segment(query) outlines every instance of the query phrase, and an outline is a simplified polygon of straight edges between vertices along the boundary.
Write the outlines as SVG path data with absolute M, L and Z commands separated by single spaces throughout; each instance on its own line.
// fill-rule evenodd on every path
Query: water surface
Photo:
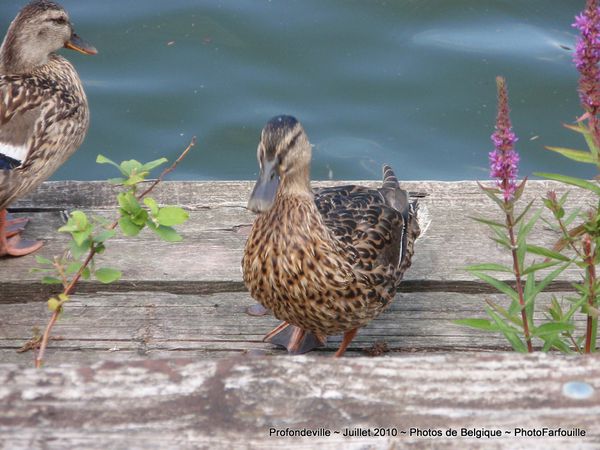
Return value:
M 94 164 L 98 152 L 116 160 L 129 159 L 149 160 L 163 155 L 173 160 L 195 134 L 200 145 L 171 178 L 176 179 L 251 179 L 257 175 L 256 151 L 260 130 L 269 117 L 283 113 L 295 115 L 302 121 L 314 146 L 313 179 L 378 179 L 382 162 L 391 163 L 402 178 L 450 180 L 487 178 L 487 158 L 495 113 L 495 75 L 507 77 L 511 97 L 512 115 L 522 157 L 522 175 L 537 171 L 558 171 L 572 175 L 591 176 L 595 173 L 586 166 L 569 162 L 543 149 L 545 145 L 583 147 L 578 137 L 559 126 L 580 114 L 576 89 L 577 74 L 571 62 L 576 33 L 570 26 L 574 15 L 584 6 L 584 0 L 399 0 L 395 1 L 319 0 L 202 0 L 106 0 L 100 1 L 63 0 L 80 34 L 95 45 L 100 53 L 95 58 L 62 51 L 74 62 L 86 86 L 93 118 L 87 140 L 75 156 L 56 173 L 53 179 L 104 179 L 113 175 L 108 167 Z M 5 1 L 0 4 L 1 27 L 4 31 L 23 2 Z

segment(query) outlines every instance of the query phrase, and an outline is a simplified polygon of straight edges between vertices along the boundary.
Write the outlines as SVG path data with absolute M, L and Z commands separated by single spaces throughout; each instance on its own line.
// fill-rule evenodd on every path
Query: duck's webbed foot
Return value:
M 251 316 L 263 316 L 271 313 L 272 312 L 268 309 L 257 303 L 250 306 L 245 310 L 246 314 L 250 315 Z
M 19 218 L 15 218 L 9 213 L 7 213 L 5 227 L 6 237 L 9 238 L 18 234 L 24 231 L 26 226 L 30 219 L 23 217 Z
M 327 337 L 308 332 L 286 322 L 283 322 L 270 332 L 264 337 L 263 341 L 281 346 L 287 349 L 289 354 L 297 355 L 306 353 L 314 349 L 325 345 Z
M 28 219 L 7 219 L 7 212 L 5 209 L 0 212 L 0 257 L 5 256 L 12 256 L 17 257 L 27 255 L 36 251 L 43 246 L 43 242 L 39 241 L 34 241 L 22 239 L 19 233 L 23 230 Z

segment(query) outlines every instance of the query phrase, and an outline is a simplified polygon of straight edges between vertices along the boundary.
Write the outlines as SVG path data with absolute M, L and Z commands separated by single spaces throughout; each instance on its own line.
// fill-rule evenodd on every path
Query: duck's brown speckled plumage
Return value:
M 47 64 L 36 68 L 29 74 L 0 76 L 0 141 L 9 141 L 16 145 L 26 145 L 28 149 L 27 157 L 16 169 L 0 171 L 0 209 L 5 208 L 11 201 L 28 193 L 55 172 L 83 142 L 89 125 L 89 112 L 87 99 L 80 80 L 71 63 L 59 55 L 52 55 Z
M 47 0 L 34 0 L 23 8 L 11 24 L 0 49 L 0 256 L 23 256 L 39 249 L 42 243 L 22 240 L 19 233 L 23 230 L 26 218 L 8 219 L 5 208 L 16 199 L 29 193 L 56 171 L 82 143 L 87 132 L 89 123 L 89 112 L 87 99 L 77 72 L 68 60 L 56 54 L 57 49 L 65 47 L 87 54 L 95 54 L 96 50 L 75 34 L 67 12 L 57 3 Z
M 271 309 L 277 318 L 319 336 L 340 334 L 363 326 L 379 314 L 392 300 L 405 270 L 410 266 L 413 253 L 413 244 L 419 233 L 416 201 L 409 202 L 407 193 L 400 188 L 391 168 L 385 166 L 383 186 L 377 190 L 359 186 L 345 186 L 311 190 L 286 188 L 286 173 L 281 174 L 281 183 L 272 206 L 257 217 L 247 242 L 243 260 L 244 280 L 252 296 L 265 307 Z M 307 139 L 302 151 L 311 153 Z M 284 160 L 282 164 L 288 168 L 293 164 Z M 296 126 L 289 130 L 292 136 L 296 131 Z M 303 160 L 296 153 L 292 158 Z M 287 156 L 289 150 L 278 152 Z

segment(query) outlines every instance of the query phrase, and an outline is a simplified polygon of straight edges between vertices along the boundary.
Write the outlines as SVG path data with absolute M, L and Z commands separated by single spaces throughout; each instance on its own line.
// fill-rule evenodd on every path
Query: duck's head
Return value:
M 0 51 L 2 73 L 14 74 L 27 73 L 38 67 L 47 63 L 50 55 L 59 49 L 65 47 L 90 55 L 96 54 L 97 50 L 91 45 L 82 40 L 75 32 L 67 12 L 57 3 L 46 0 L 35 0 L 24 7 L 10 25 Z
M 249 200 L 248 209 L 258 213 L 268 210 L 272 205 L 278 190 L 283 190 L 289 193 L 296 194 L 311 193 L 309 175 L 312 149 L 307 136 L 302 126 L 298 120 L 291 116 L 282 115 L 271 118 L 261 132 L 261 138 L 257 151 L 257 157 L 260 168 L 260 173 Z

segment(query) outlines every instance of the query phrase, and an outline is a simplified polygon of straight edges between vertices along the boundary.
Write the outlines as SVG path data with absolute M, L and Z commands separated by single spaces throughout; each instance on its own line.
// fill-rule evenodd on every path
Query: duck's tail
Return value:
M 327 340 L 326 336 L 319 336 L 308 331 L 303 330 L 286 322 L 283 322 L 264 337 L 263 341 L 281 346 L 287 349 L 289 354 L 297 355 L 306 353 L 318 347 L 324 346 Z
M 383 180 L 382 191 L 387 200 L 403 217 L 403 226 L 400 243 L 401 241 L 400 255 L 398 267 L 399 279 L 411 265 L 414 252 L 414 244 L 421 233 L 419 204 L 417 199 L 410 200 L 408 193 L 400 187 L 399 182 L 392 168 L 388 165 L 383 165 Z

